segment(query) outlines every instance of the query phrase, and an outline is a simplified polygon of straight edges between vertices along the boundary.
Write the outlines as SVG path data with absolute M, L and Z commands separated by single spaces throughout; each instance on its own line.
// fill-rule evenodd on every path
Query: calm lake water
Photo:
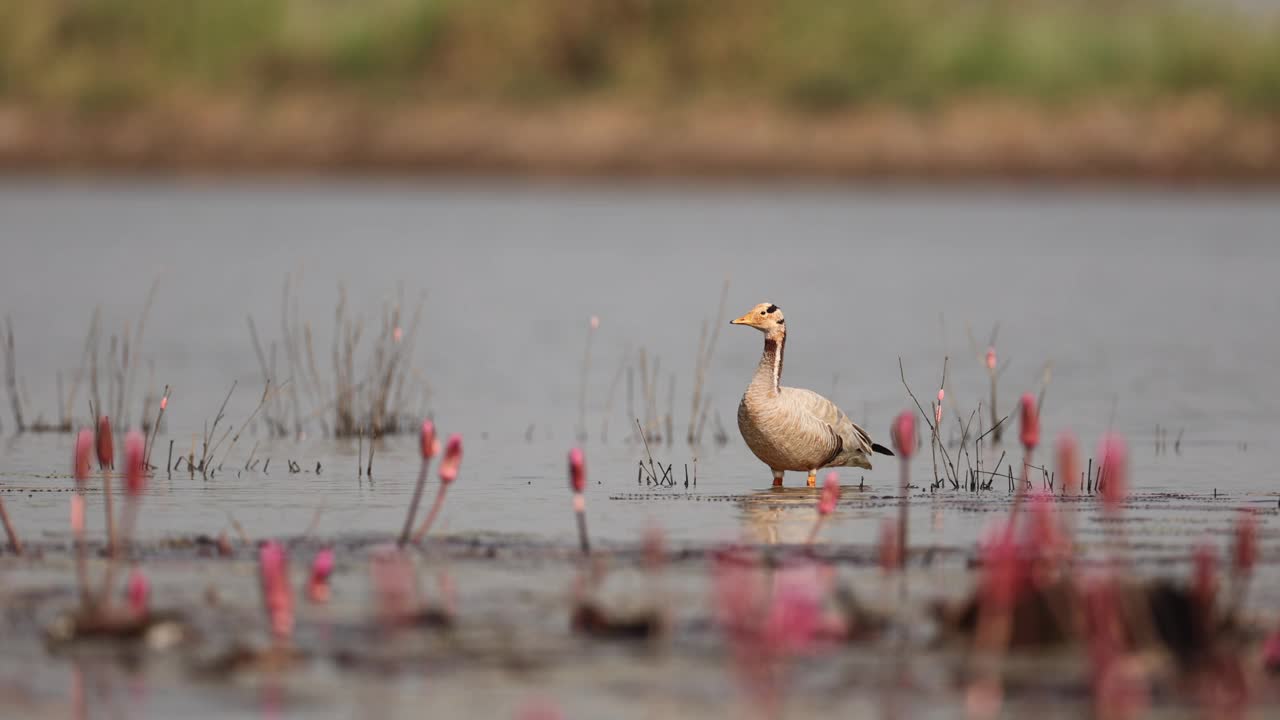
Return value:
M 0 185 L 0 312 L 11 318 L 27 418 L 56 419 L 57 383 L 74 375 L 93 309 L 100 305 L 106 335 L 135 322 L 152 280 L 160 280 L 141 350 L 140 386 L 174 391 L 152 461 L 163 466 L 170 439 L 184 453 L 216 413 L 232 381 L 239 382 L 223 421 L 238 429 L 256 406 L 264 382 L 245 321 L 252 315 L 265 344 L 280 337 L 284 275 L 295 281 L 300 318 L 313 326 L 322 377 L 333 377 L 329 350 L 340 286 L 374 332 L 383 304 L 427 294 L 413 361 L 430 388 L 429 409 L 442 432 L 463 434 L 467 454 L 439 526 L 444 533 L 571 546 L 574 531 L 564 471 L 565 452 L 576 443 L 581 370 L 591 316 L 599 317 L 587 380 L 588 507 L 593 535 L 606 545 L 635 543 L 650 524 L 664 528 L 675 546 L 747 540 L 801 541 L 813 520 L 811 493 L 769 493 L 770 476 L 737 436 L 735 408 L 762 350 L 758 332 L 724 325 L 707 378 L 712 414 L 701 448 L 684 443 L 701 325 L 714 322 L 722 282 L 731 278 L 725 321 L 766 300 L 785 309 L 789 330 L 784 383 L 828 394 L 884 444 L 892 416 L 912 405 L 899 379 L 898 357 L 921 400 L 934 396 L 944 355 L 950 357 L 948 435 L 988 396 L 987 376 L 979 356 L 994 324 L 999 324 L 1000 414 L 1010 413 L 1021 392 L 1037 392 L 1050 362 L 1043 438 L 1074 428 L 1089 455 L 1108 426 L 1128 435 L 1133 457 L 1132 538 L 1149 557 L 1176 562 L 1203 535 L 1223 544 L 1237 507 L 1262 508 L 1263 560 L 1277 559 L 1279 477 L 1272 447 L 1280 422 L 1275 368 L 1279 359 L 1280 197 L 1275 192 L 782 187 L 536 186 L 497 183 L 235 183 L 7 180 Z M 302 535 L 322 508 L 315 533 L 325 538 L 395 531 L 417 472 L 416 437 L 385 437 L 377 447 L 372 480 L 357 478 L 357 441 L 327 438 L 313 421 L 300 439 L 273 439 L 251 426 L 214 479 L 160 471 L 147 491 L 139 532 L 147 539 L 220 533 L 237 521 L 252 538 Z M 35 542 L 66 543 L 71 437 L 15 434 L 6 401 L 0 445 L 0 487 L 21 531 Z M 981 495 L 927 488 L 932 476 L 927 452 L 914 463 L 913 543 L 966 551 L 1009 502 L 1004 483 Z M 675 464 L 676 488 L 636 485 L 644 447 L 629 438 L 625 379 L 606 414 L 611 383 L 642 347 L 660 371 L 655 403 L 665 415 L 673 376 L 675 442 L 654 444 L 654 461 Z M 882 457 L 873 471 L 840 470 L 846 498 L 822 536 L 840 546 L 872 547 L 882 519 L 896 512 L 896 465 Z M 609 672 L 608 708 L 627 695 L 629 658 L 588 658 Z M 468 676 L 467 695 L 503 686 L 492 668 Z M 1080 503 L 1085 543 L 1101 538 L 1091 500 Z M 239 472 L 255 443 L 271 472 Z M 184 690 L 171 701 L 221 703 L 226 697 Z M 90 529 L 100 532 L 100 495 L 89 495 Z M 677 701 L 716 706 L 704 687 Z M 1168 451 L 1156 454 L 1155 426 L 1168 428 Z M 1252 599 L 1263 604 L 1280 596 L 1270 581 Z M 580 692 L 560 665 L 554 688 Z M 722 446 L 709 440 L 718 417 L 729 438 Z M 158 718 L 169 710 L 162 691 L 149 711 Z M 656 677 L 680 677 L 685 656 Z M 335 717 L 360 704 L 346 696 Z M 76 422 L 88 422 L 81 391 Z M 432 702 L 454 708 L 447 691 Z

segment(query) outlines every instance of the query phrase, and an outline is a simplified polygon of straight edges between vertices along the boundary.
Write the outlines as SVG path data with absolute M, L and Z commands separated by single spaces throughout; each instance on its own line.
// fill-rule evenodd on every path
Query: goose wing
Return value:
M 852 422 L 841 409 L 829 400 L 815 392 L 805 389 L 785 387 L 780 391 L 794 405 L 811 414 L 814 418 L 830 427 L 832 432 L 841 439 L 841 451 L 835 454 L 839 455 L 855 450 L 869 455 L 872 451 L 872 442 L 870 436 L 860 427 Z

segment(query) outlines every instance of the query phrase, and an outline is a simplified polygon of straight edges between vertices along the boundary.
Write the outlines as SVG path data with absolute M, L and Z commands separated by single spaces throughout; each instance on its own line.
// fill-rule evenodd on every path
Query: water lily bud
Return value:
M 144 453 L 145 439 L 139 431 L 134 430 L 127 433 L 125 440 L 126 479 L 126 491 L 131 496 L 136 497 L 142 494 L 146 485 L 146 474 L 144 464 Z
M 420 452 L 424 460 L 429 460 L 435 456 L 439 451 L 439 444 L 436 438 L 434 423 L 430 420 L 425 420 L 422 426 L 420 436 Z
M 914 452 L 916 445 L 914 414 L 909 411 L 903 411 L 896 419 L 890 431 L 895 453 L 907 460 Z
M 92 431 L 87 429 L 83 429 L 77 434 L 73 459 L 73 474 L 77 485 L 82 486 L 86 483 L 90 472 L 91 457 L 94 445 L 94 435 Z
M 1104 506 L 1110 510 L 1118 510 L 1127 495 L 1127 446 L 1123 437 L 1115 433 L 1110 433 L 1104 437 L 1099 450 L 1100 464 L 1099 470 L 1103 489 Z
M 818 507 L 819 514 L 825 516 L 831 514 L 838 504 L 841 492 L 841 488 L 838 480 L 838 476 L 836 472 L 830 472 L 825 478 Z
M 573 448 L 568 455 L 570 485 L 574 493 L 583 493 L 586 485 L 584 453 L 578 448 Z
M 442 462 L 439 471 L 440 480 L 445 484 L 451 484 L 456 478 L 459 470 L 462 457 L 462 443 L 461 436 L 455 433 L 449 437 Z
M 1024 447 L 1029 451 L 1033 449 L 1038 445 L 1040 433 L 1040 425 L 1036 397 L 1030 393 L 1025 393 L 1020 400 L 1020 440 Z
M 110 421 L 107 416 L 100 416 L 96 440 L 96 452 L 100 469 L 113 468 L 114 451 L 112 433 Z

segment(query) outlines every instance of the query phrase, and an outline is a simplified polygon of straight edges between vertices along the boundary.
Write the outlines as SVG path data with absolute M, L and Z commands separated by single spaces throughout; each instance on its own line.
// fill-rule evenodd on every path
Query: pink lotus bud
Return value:
M 815 643 L 822 629 L 822 588 L 818 576 L 811 567 L 803 566 L 787 567 L 775 572 L 769 607 L 764 621 L 763 636 L 764 645 L 771 651 L 792 655 L 803 653 Z
M 146 482 L 146 474 L 144 464 L 144 452 L 145 440 L 142 434 L 135 429 L 126 433 L 125 444 L 126 490 L 130 496 L 137 497 L 145 490 Z
M 113 440 L 111 426 L 109 418 L 105 415 L 100 417 L 98 425 L 96 440 L 96 448 L 97 458 L 100 469 L 107 469 L 113 467 Z
M 84 498 L 79 494 L 73 494 L 71 498 L 71 505 L 70 522 L 73 533 L 78 535 L 84 532 L 85 524 L 85 515 L 84 511 L 85 507 Z
M 1264 667 L 1270 672 L 1275 673 L 1280 672 L 1280 629 L 1270 635 L 1264 644 L 1263 653 L 1263 657 Z
M 914 415 L 909 411 L 903 411 L 896 419 L 891 430 L 891 436 L 895 452 L 905 460 L 910 458 L 916 448 L 916 441 Z
M 1033 545 L 1044 555 L 1052 557 L 1063 557 L 1067 552 L 1066 542 L 1058 522 L 1052 493 L 1044 492 L 1038 492 L 1033 497 L 1031 502 L 1032 534 Z
M 586 482 L 584 460 L 584 455 L 581 449 L 573 447 L 568 456 L 570 485 L 574 493 L 584 493 Z
M 1192 595 L 1205 611 L 1211 608 L 1217 593 L 1217 583 L 1218 557 L 1216 549 L 1213 544 L 1207 541 L 1202 541 L 1196 545 L 1193 551 L 1193 564 Z
M 441 482 L 447 485 L 456 480 L 462 458 L 462 443 L 461 436 L 456 433 L 450 436 L 447 442 L 445 453 L 439 471 L 439 475 Z
M 599 317 L 593 314 L 590 319 L 590 326 L 592 330 L 598 330 L 600 323 Z
M 167 394 L 161 398 L 160 405 L 160 410 L 164 412 L 167 408 L 168 398 Z
M 266 541 L 259 547 L 259 566 L 261 590 L 272 633 L 278 639 L 286 639 L 291 636 L 294 624 L 293 603 L 292 593 L 288 575 L 288 560 L 284 546 L 276 541 Z
M 415 571 L 411 560 L 404 552 L 393 546 L 376 548 L 372 554 L 370 570 L 375 598 L 376 611 L 380 622 L 386 625 L 394 625 L 404 622 L 420 609 L 419 590 Z
M 402 327 L 396 326 L 393 331 L 393 342 L 398 344 L 402 341 L 403 337 L 403 332 Z
M 998 523 L 992 529 L 982 547 L 983 565 L 982 594 L 984 607 L 989 605 L 996 611 L 1007 612 L 1012 608 L 1016 598 L 1018 580 L 1017 555 L 1017 548 L 1011 528 Z
M 84 429 L 77 434 L 73 459 L 73 473 L 77 486 L 83 486 L 87 480 L 90 472 L 91 455 L 94 445 L 94 438 L 92 430 Z
M 1103 489 L 1104 508 L 1114 511 L 1119 509 L 1127 494 L 1127 446 L 1123 437 L 1116 433 L 1108 433 L 1102 440 L 1099 450 L 1100 464 L 1099 471 Z
M 439 453 L 439 444 L 436 438 L 434 423 L 430 420 L 425 420 L 422 425 L 420 436 L 420 452 L 424 460 L 429 460 Z
M 1064 490 L 1072 488 L 1074 483 L 1079 475 L 1079 468 L 1077 444 L 1075 436 L 1069 431 L 1063 431 L 1058 437 L 1056 445 L 1057 463 L 1057 472 L 1063 485 Z
M 659 569 L 665 564 L 666 555 L 665 548 L 665 539 L 663 531 L 657 527 L 648 527 L 645 532 L 643 538 L 643 555 L 645 567 L 651 571 Z
M 326 547 L 318 551 L 313 560 L 307 587 L 307 595 L 309 600 L 314 603 L 326 603 L 330 597 L 330 589 L 329 580 L 334 564 L 334 554 L 331 548 Z
M 1027 393 L 1022 396 L 1020 403 L 1020 440 L 1024 447 L 1029 451 L 1033 449 L 1038 445 L 1040 433 L 1040 427 L 1036 397 L 1032 393 Z
M 938 403 L 940 404 L 944 401 L 945 397 L 945 388 L 940 388 L 937 395 Z
M 1233 558 L 1233 568 L 1236 573 L 1247 574 L 1251 572 L 1256 562 L 1258 554 L 1257 523 L 1256 517 L 1251 510 L 1245 509 L 1240 511 L 1237 517 Z
M 818 506 L 818 513 L 823 516 L 831 514 L 835 509 L 840 499 L 841 489 L 839 482 L 837 473 L 833 471 L 828 474 L 825 478 L 820 499 Z
M 994 347 L 989 347 L 986 352 L 985 359 L 986 366 L 989 371 L 994 371 L 997 364 L 997 357 Z
M 902 552 L 898 541 L 899 535 L 897 521 L 891 518 L 886 518 L 881 523 L 879 543 L 879 561 L 882 571 L 887 573 L 902 568 Z
M 148 613 L 150 588 L 148 578 L 140 568 L 134 566 L 128 577 L 126 589 L 128 607 L 135 616 L 144 616 Z

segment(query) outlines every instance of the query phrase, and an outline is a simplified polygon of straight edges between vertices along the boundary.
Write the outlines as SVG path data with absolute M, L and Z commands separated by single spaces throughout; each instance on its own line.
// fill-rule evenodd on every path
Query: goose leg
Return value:
M 778 471 L 774 470 L 773 473 L 773 487 L 783 487 L 783 471 Z
M 809 472 L 807 480 L 807 487 L 816 487 L 816 476 L 817 470 L 812 468 Z

